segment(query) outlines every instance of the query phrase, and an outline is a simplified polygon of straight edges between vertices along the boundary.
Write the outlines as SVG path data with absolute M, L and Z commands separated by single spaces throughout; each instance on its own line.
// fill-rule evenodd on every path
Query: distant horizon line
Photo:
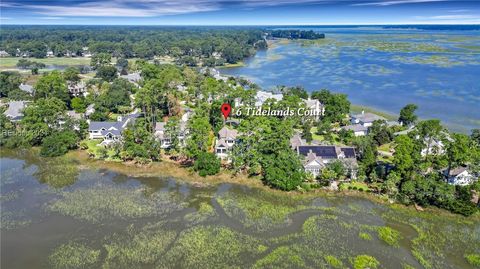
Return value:
M 346 24 L 19 24 L 15 23 L 7 24 L 0 23 L 0 26 L 201 26 L 199 27 L 206 26 L 480 26 L 480 23 L 473 24 L 465 23 L 460 24 L 452 23 L 445 23 L 441 24 L 433 23 L 394 23 L 372 24 L 367 24 L 363 23 L 359 24 L 352 23 Z

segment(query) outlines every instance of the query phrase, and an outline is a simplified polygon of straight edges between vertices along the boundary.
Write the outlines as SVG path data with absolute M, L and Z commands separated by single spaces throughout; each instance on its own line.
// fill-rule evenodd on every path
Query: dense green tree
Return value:
M 328 119 L 328 121 L 335 122 L 341 122 L 350 111 L 350 102 L 345 94 L 333 93 L 327 90 L 323 89 L 324 90 L 313 92 L 311 95 L 312 98 L 320 101 L 325 107 L 325 112 L 324 119 Z
M 407 176 L 414 172 L 414 168 L 416 163 L 415 152 L 415 145 L 413 140 L 409 137 L 405 135 L 400 135 L 395 138 L 395 150 L 393 163 L 394 163 L 396 171 L 401 175 Z
M 5 71 L 4 72 L 0 72 L 0 97 L 5 97 L 9 96 L 9 93 L 15 90 L 17 90 L 22 81 L 21 75 L 17 72 L 13 72 Z
M 100 67 L 109 66 L 111 63 L 111 54 L 105 53 L 98 53 L 92 56 L 90 65 L 91 65 L 93 69 L 99 69 Z
M 75 83 L 79 81 L 80 81 L 80 75 L 79 77 L 80 72 L 78 68 L 74 67 L 69 67 L 64 70 L 63 75 L 66 81 L 75 82 Z
M 467 135 L 463 134 L 451 134 L 451 141 L 448 141 L 446 151 L 448 162 L 448 167 L 447 172 L 449 173 L 451 168 L 452 168 L 464 165 L 468 163 L 471 157 L 470 152 L 470 139 Z
M 83 98 L 79 97 L 74 97 L 71 101 L 71 108 L 76 111 L 74 112 L 80 113 L 84 113 L 86 109 L 86 106 L 85 101 Z
M 63 76 L 59 71 L 53 71 L 46 74 L 41 77 L 37 82 L 35 86 L 35 99 L 37 100 L 41 98 L 50 98 L 54 97 L 59 99 L 68 104 L 70 103 L 70 97 L 67 86 L 66 81 Z
M 401 109 L 400 114 L 398 121 L 399 122 L 404 125 L 407 126 L 414 124 L 418 118 L 415 112 L 418 108 L 418 106 L 414 104 L 407 104 L 406 106 Z
M 217 156 L 213 153 L 207 152 L 200 152 L 197 157 L 197 158 L 194 163 L 194 170 L 198 172 L 200 176 L 214 175 L 219 173 L 221 164 L 220 159 L 216 157 Z
M 188 125 L 189 132 L 190 134 L 186 142 L 185 152 L 187 157 L 195 159 L 198 157 L 201 152 L 206 152 L 210 145 L 210 139 L 209 139 L 212 129 L 207 116 L 201 114 L 201 112 L 197 110 L 195 115 L 189 120 Z
M 97 68 L 97 72 L 95 76 L 95 77 L 100 78 L 106 81 L 111 82 L 115 79 L 117 78 L 118 74 L 117 75 L 117 70 L 115 67 L 111 66 L 101 66 Z
M 64 130 L 66 131 L 55 132 L 48 136 L 43 139 L 42 145 L 40 153 L 43 156 L 50 157 L 54 157 L 63 155 L 69 151 L 67 150 L 74 149 L 77 147 L 78 138 L 77 134 L 73 131 L 69 130 Z
M 304 171 L 301 163 L 296 154 L 291 150 L 282 150 L 276 154 L 266 155 L 262 161 L 263 171 L 263 179 L 265 183 L 271 186 L 282 190 L 289 191 L 297 189 L 306 179 L 306 175 Z
M 28 106 L 24 110 L 24 116 L 20 123 L 21 123 L 26 140 L 32 145 L 40 145 L 44 137 L 48 136 L 55 132 L 59 127 L 59 120 L 66 117 L 64 115 L 66 108 L 65 103 L 57 98 L 54 97 L 50 98 L 37 100 L 36 102 Z

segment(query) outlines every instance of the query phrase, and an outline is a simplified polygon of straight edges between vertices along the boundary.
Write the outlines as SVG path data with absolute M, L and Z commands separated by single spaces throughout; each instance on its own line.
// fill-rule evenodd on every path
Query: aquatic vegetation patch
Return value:
M 132 266 L 142 264 L 153 264 L 163 255 L 166 250 L 167 246 L 173 242 L 177 234 L 177 232 L 156 227 L 151 228 L 147 226 L 138 231 L 131 226 L 127 229 L 127 234 L 115 234 L 110 240 L 110 242 L 104 245 L 107 254 L 105 259 L 104 268 L 116 268 L 128 266 Z
M 83 244 L 78 243 L 74 242 L 69 242 L 58 247 L 54 251 L 49 257 L 49 261 L 52 266 L 57 269 L 64 268 L 89 268 L 98 262 L 100 254 L 100 250 L 95 250 Z
M 263 191 L 261 195 L 253 195 L 233 193 L 228 193 L 217 198 L 218 203 L 223 207 L 227 215 L 237 218 L 247 227 L 251 227 L 256 229 L 259 231 L 263 231 L 286 224 L 289 220 L 287 215 L 300 210 L 310 208 L 306 204 L 298 203 L 298 199 L 291 197 L 277 197 L 273 194 L 272 194 Z
M 480 254 L 467 254 L 464 256 L 470 265 L 480 268 Z
M 0 229 L 10 230 L 19 228 L 24 227 L 30 225 L 32 221 L 26 217 L 23 211 L 15 212 L 11 211 L 7 211 L 3 207 L 0 213 Z
M 78 164 L 64 156 L 63 157 L 49 158 L 43 158 L 37 163 L 37 171 L 33 175 L 38 179 L 40 183 L 46 184 L 51 187 L 56 188 L 62 188 L 71 185 L 75 183 L 79 174 Z
M 227 228 L 222 227 L 202 226 L 199 226 L 182 231 L 172 247 L 159 262 L 160 268 L 171 268 L 172 264 L 175 264 L 177 268 L 246 268 L 253 257 L 264 251 L 261 241 L 249 236 L 241 234 Z
M 186 214 L 184 218 L 186 220 L 192 224 L 197 224 L 213 218 L 218 215 L 213 207 L 213 206 L 205 202 L 201 202 L 197 211 L 192 213 Z
M 334 256 L 330 255 L 328 255 L 324 257 L 326 263 L 330 266 L 337 269 L 337 268 L 339 269 L 343 268 L 343 262 Z
M 162 192 L 157 192 L 148 196 L 144 196 L 143 189 L 123 188 L 112 186 L 100 186 L 102 185 L 79 190 L 60 192 L 61 197 L 47 206 L 48 210 L 79 219 L 93 222 L 97 222 L 114 217 L 123 218 L 137 218 L 153 216 L 159 216 L 183 208 L 184 204 L 175 202 L 170 193 Z
M 377 269 L 380 264 L 376 258 L 368 255 L 359 255 L 351 259 L 351 265 L 352 263 L 354 269 Z
M 399 231 L 396 230 L 389 227 L 379 227 L 378 230 L 378 237 L 383 241 L 389 245 L 394 246 L 398 246 L 399 242 L 399 241 L 402 237 Z
M 359 238 L 363 239 L 364 240 L 370 241 L 372 240 L 372 236 L 368 233 L 362 232 L 359 233 Z
M 280 246 L 274 250 L 266 256 L 256 261 L 253 268 L 307 268 L 305 262 L 302 258 L 292 247 L 284 246 Z

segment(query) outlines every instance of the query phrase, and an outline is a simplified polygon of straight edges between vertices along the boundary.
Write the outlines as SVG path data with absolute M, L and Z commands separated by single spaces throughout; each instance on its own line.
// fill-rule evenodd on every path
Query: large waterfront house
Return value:
M 122 137 L 122 132 L 129 124 L 133 124 L 135 120 L 140 114 L 133 113 L 126 116 L 119 116 L 116 121 L 111 121 L 99 122 L 93 121 L 89 122 L 89 126 L 88 130 L 90 139 L 100 139 L 104 140 L 99 144 L 106 146 L 116 141 L 120 141 Z
M 455 168 L 450 170 L 451 171 L 445 170 L 444 172 L 445 178 L 446 176 L 448 184 L 464 186 L 469 185 L 473 183 L 475 178 L 474 177 L 469 171 L 467 167 L 459 167 Z
M 21 120 L 23 117 L 23 111 L 27 104 L 27 101 L 11 101 L 8 103 L 8 107 L 7 109 L 4 113 L 5 116 L 11 120 L 9 121 L 15 122 Z
M 331 145 L 309 145 L 297 134 L 290 139 L 291 147 L 301 156 L 303 156 L 303 166 L 306 172 L 309 173 L 316 178 L 326 166 L 334 161 L 341 161 L 348 172 L 350 178 L 355 179 L 358 166 L 356 160 L 356 155 L 354 147 L 342 147 Z
M 230 129 L 226 127 L 224 127 L 218 132 L 218 137 L 215 144 L 215 154 L 220 158 L 223 160 L 228 158 L 228 154 L 233 146 L 234 146 L 236 142 L 239 135 L 238 131 L 234 129 Z
M 283 98 L 283 94 L 275 94 L 271 92 L 262 91 L 258 91 L 256 94 L 255 99 L 255 105 L 256 107 L 260 107 L 264 104 L 266 100 L 270 99 L 274 99 L 277 101 L 281 101 Z
M 364 136 L 368 134 L 368 129 L 372 126 L 374 121 L 378 120 L 387 121 L 384 117 L 371 113 L 362 111 L 360 114 L 356 114 L 350 115 L 350 119 L 351 125 L 345 126 L 341 128 L 345 130 L 349 130 L 353 131 L 354 135 L 358 137 L 359 136 Z

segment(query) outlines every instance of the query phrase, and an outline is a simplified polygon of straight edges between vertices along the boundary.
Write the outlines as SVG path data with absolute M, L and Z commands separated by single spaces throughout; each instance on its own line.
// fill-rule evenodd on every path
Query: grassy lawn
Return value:
M 353 103 L 350 108 L 350 112 L 356 114 L 360 113 L 363 111 L 371 113 L 376 114 L 385 118 L 388 120 L 397 120 L 398 118 L 398 116 L 389 113 L 376 110 L 366 106 L 357 105 L 353 105 Z
M 392 144 L 393 143 L 388 143 L 383 145 L 382 145 L 378 147 L 378 149 L 379 151 L 390 152 L 390 151 Z
M 41 59 L 33 58 L 25 58 L 31 61 L 39 62 L 43 63 L 47 65 L 89 65 L 90 63 L 90 58 L 78 57 L 55 57 L 51 58 L 45 58 Z M 0 68 L 15 68 L 17 63 L 19 59 L 23 59 L 19 57 L 6 57 L 0 59 Z
M 320 135 L 316 134 L 317 130 L 317 127 L 313 127 L 311 128 L 312 138 L 313 140 L 322 141 L 326 141 L 324 135 Z M 332 133 L 333 143 L 335 145 L 343 145 L 340 141 L 338 134 L 334 133 Z
M 97 139 L 86 139 L 81 142 L 87 143 L 86 144 L 88 148 L 87 151 L 88 152 L 96 156 L 95 157 L 97 160 L 99 157 L 99 150 L 104 147 L 99 145 L 102 141 L 103 140 Z M 107 152 L 108 157 L 105 159 L 109 160 L 113 160 L 112 157 L 114 153 L 113 149 L 109 148 Z
M 365 191 L 369 190 L 369 188 L 367 184 L 362 182 L 355 182 L 353 181 L 349 183 L 343 183 L 339 185 L 340 190 L 348 190 L 350 186 L 350 189 L 357 189 L 355 190 Z

